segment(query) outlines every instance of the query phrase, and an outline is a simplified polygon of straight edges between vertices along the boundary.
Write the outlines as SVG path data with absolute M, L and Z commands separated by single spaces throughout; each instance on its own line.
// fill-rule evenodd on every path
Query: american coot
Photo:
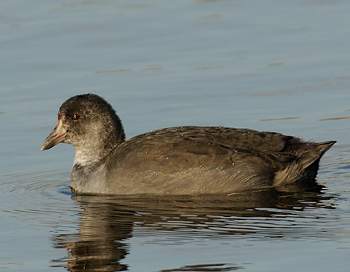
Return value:
M 315 178 L 317 174 L 320 158 L 336 141 L 331 141 L 320 143 L 304 142 L 298 138 L 273 132 L 259 132 L 254 130 L 220 127 L 202 127 L 190 126 L 167 128 L 139 135 L 127 140 L 120 120 L 109 103 L 96 94 L 84 94 L 72 97 L 63 103 L 59 110 L 57 125 L 42 145 L 42 150 L 48 149 L 59 143 L 72 144 L 75 148 L 75 158 L 71 176 L 71 187 L 76 193 L 95 194 L 153 194 L 166 195 L 228 194 L 250 190 L 262 190 L 268 188 L 282 188 L 292 184 L 305 186 L 316 185 Z

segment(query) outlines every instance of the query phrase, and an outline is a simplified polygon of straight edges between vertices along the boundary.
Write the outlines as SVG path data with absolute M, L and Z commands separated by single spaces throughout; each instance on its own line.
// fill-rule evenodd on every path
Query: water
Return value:
M 0 147 L 0 271 L 226 271 L 347 271 L 349 266 L 350 240 L 349 175 L 350 151 L 349 128 L 350 108 L 349 1 L 318 0 L 278 1 L 189 0 L 169 1 L 153 0 L 145 1 L 107 0 L 45 1 L 3 0 L 0 4 L 0 63 L 1 85 L 0 118 L 1 128 Z M 128 199 L 108 197 L 73 197 L 69 191 L 69 175 L 73 153 L 71 147 L 62 145 L 48 152 L 40 152 L 39 146 L 54 124 L 58 106 L 68 97 L 85 91 L 95 91 L 113 104 L 123 120 L 127 134 L 131 136 L 157 128 L 178 125 L 219 125 L 272 130 L 316 140 L 337 140 L 338 144 L 327 153 L 322 162 L 318 180 L 326 188 L 320 193 L 280 194 L 266 192 L 233 197 Z

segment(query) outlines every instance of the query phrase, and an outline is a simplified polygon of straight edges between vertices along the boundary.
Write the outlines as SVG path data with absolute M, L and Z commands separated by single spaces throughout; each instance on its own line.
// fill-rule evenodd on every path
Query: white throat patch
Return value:
M 84 166 L 92 164 L 96 162 L 100 159 L 97 152 L 95 154 L 91 149 L 87 148 L 78 148 L 75 150 L 74 165 L 76 164 L 82 166 Z

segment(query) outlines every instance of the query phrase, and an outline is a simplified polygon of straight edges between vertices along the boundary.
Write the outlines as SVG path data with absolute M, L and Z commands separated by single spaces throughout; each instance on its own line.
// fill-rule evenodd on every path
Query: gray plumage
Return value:
M 288 185 L 309 186 L 316 185 L 315 178 L 317 174 L 320 157 L 336 142 L 332 141 L 321 143 L 304 142 L 298 138 L 272 132 L 259 132 L 254 130 L 219 127 L 199 127 L 191 126 L 167 128 L 143 134 L 126 140 L 121 121 L 109 104 L 99 96 L 92 94 L 73 96 L 61 105 L 58 116 L 58 124 L 43 144 L 42 149 L 47 149 L 61 142 L 73 144 L 75 148 L 75 161 L 71 175 L 72 180 L 71 187 L 76 193 L 99 194 L 155 194 L 184 195 L 207 194 L 228 194 L 250 190 L 260 190 L 271 188 L 282 189 Z

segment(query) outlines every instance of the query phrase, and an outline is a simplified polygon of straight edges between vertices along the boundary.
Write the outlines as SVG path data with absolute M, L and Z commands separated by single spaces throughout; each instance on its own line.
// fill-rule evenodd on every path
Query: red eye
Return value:
M 78 120 L 80 118 L 79 114 L 75 113 L 73 115 L 73 120 Z

